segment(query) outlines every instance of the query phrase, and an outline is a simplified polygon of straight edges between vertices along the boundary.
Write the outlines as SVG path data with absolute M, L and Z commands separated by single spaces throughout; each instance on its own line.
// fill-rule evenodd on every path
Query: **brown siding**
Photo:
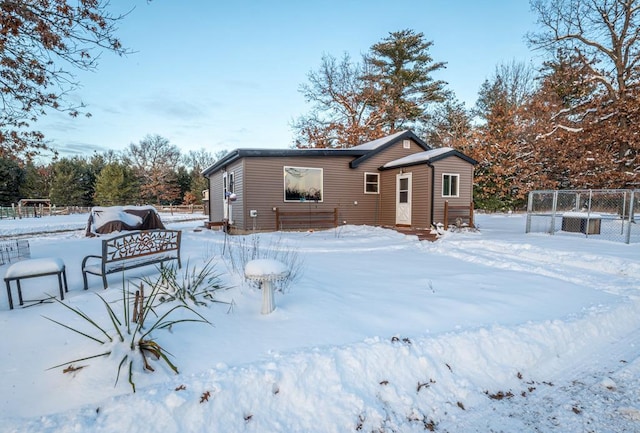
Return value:
M 313 157 L 288 157 L 284 158 L 266 157 L 257 157 L 245 158 L 245 168 L 244 175 L 246 188 L 244 192 L 245 202 L 247 206 L 244 210 L 244 227 L 238 227 L 247 230 L 252 229 L 254 221 L 256 230 L 276 230 L 274 208 L 278 207 L 282 212 L 303 211 L 328 211 L 338 208 L 339 223 L 356 224 L 381 225 L 383 216 L 392 212 L 395 223 L 395 183 L 390 187 L 383 183 L 384 172 L 379 172 L 378 168 L 388 162 L 424 150 L 411 140 L 411 149 L 404 149 L 402 142 L 397 143 L 363 162 L 354 170 L 348 165 L 354 158 L 349 156 Z M 291 166 L 323 168 L 323 199 L 321 203 L 309 202 L 293 203 L 284 201 L 283 170 L 284 165 Z M 364 172 L 380 173 L 380 194 L 364 194 Z M 248 216 L 251 210 L 256 210 L 258 215 L 255 219 Z M 390 193 L 394 194 L 391 201 L 382 198 Z
M 209 199 L 210 201 L 210 221 L 222 221 L 224 217 L 223 200 L 223 176 L 224 168 L 210 175 L 211 186 Z M 226 171 L 234 173 L 235 192 L 237 196 L 237 201 L 232 204 L 232 215 L 235 225 L 244 224 L 243 211 L 244 207 L 243 198 L 243 161 L 241 160 L 233 163 L 226 167 Z
M 274 207 L 284 212 L 303 211 L 327 211 L 339 208 L 339 223 L 358 224 L 374 224 L 373 219 L 377 195 L 364 194 L 364 174 L 359 170 L 354 170 L 349 167 L 350 157 L 291 157 L 283 158 L 258 157 L 246 158 L 245 175 L 246 186 L 245 195 L 247 206 L 245 210 L 246 217 L 252 220 L 248 215 L 251 210 L 256 210 L 259 215 L 255 218 L 256 230 L 276 230 Z M 284 165 L 289 166 L 323 168 L 323 201 L 317 203 L 312 201 L 300 202 L 284 202 L 284 169 Z M 244 230 L 253 229 L 253 221 L 247 221 Z
M 277 230 L 274 209 L 279 208 L 281 212 L 320 211 L 332 211 L 337 207 L 339 223 L 395 226 L 396 211 L 396 176 L 401 169 L 378 171 L 386 163 L 424 150 L 412 141 L 410 149 L 404 149 L 401 141 L 363 161 L 354 170 L 349 165 L 355 158 L 348 156 L 249 157 L 242 158 L 226 167 L 228 172 L 234 171 L 235 189 L 238 199 L 233 205 L 233 217 L 236 228 L 243 230 Z M 443 172 L 460 174 L 460 197 L 454 201 L 468 204 L 471 200 L 473 169 L 472 165 L 456 157 L 450 157 L 436 163 L 436 172 L 432 174 L 433 168 L 426 164 L 402 168 L 404 172 L 412 172 L 412 226 L 425 228 L 442 218 L 444 202 L 441 193 L 441 177 Z M 284 166 L 323 168 L 323 202 L 284 202 Z M 222 170 L 212 175 L 211 194 L 211 221 L 222 220 Z M 380 194 L 364 194 L 364 176 L 367 172 L 380 174 Z M 249 217 L 252 210 L 257 211 L 257 218 Z M 430 196 L 435 190 L 435 197 Z M 432 205 L 435 201 L 433 212 Z
M 402 173 L 412 173 L 412 191 L 411 202 L 412 206 L 411 225 L 417 228 L 429 228 L 431 225 L 431 177 L 432 168 L 425 164 L 402 168 Z M 400 173 L 401 169 L 393 169 L 383 171 L 383 193 L 380 219 L 382 225 L 389 226 L 394 226 L 396 223 L 396 176 Z
M 435 169 L 434 178 L 434 223 L 440 222 L 444 223 L 444 202 L 448 200 L 450 205 L 457 206 L 469 205 L 473 199 L 473 165 L 455 156 L 451 156 L 442 160 L 438 161 L 433 164 Z M 444 173 L 451 174 L 459 174 L 459 197 L 455 198 L 442 196 L 442 176 Z

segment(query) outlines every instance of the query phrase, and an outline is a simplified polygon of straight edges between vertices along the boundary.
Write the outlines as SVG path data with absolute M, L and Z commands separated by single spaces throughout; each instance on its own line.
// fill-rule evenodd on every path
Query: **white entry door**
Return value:
M 396 225 L 411 225 L 411 195 L 412 180 L 411 173 L 405 173 L 403 174 L 398 174 L 396 184 L 397 184 L 396 191 Z

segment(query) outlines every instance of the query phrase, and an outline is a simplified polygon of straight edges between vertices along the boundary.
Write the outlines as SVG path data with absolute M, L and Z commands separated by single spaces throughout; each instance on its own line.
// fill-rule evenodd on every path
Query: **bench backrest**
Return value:
M 181 232 L 176 230 L 170 230 L 159 229 L 155 230 L 135 231 L 107 239 L 102 240 L 102 258 L 104 263 L 112 263 L 130 259 L 142 258 L 146 256 L 161 254 L 171 254 L 179 257 L 180 244 L 181 240 Z

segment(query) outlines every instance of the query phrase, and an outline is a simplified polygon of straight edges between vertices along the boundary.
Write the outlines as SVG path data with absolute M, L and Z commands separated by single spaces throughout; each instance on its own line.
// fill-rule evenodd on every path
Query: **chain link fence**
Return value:
M 527 212 L 526 233 L 548 233 L 552 235 L 559 235 L 593 237 L 599 239 L 629 243 L 640 243 L 640 226 L 635 215 L 640 215 L 640 190 L 547 190 L 529 192 Z

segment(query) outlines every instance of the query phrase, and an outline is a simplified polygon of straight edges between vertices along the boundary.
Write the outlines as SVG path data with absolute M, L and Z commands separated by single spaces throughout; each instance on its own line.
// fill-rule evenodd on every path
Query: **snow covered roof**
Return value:
M 409 155 L 404 157 L 387 163 L 382 166 L 382 169 L 387 169 L 403 167 L 433 162 L 451 156 L 456 156 L 475 165 L 476 161 L 450 147 L 442 147 L 421 152 Z
M 338 149 L 237 149 L 229 153 L 209 167 L 203 170 L 201 174 L 204 176 L 208 176 L 240 158 L 249 157 L 298 157 L 302 156 L 307 157 L 341 157 L 350 156 L 355 158 L 349 164 L 350 168 L 357 168 L 361 163 L 398 142 L 407 139 L 411 140 L 424 150 L 430 149 L 430 146 L 411 131 L 407 130 L 403 130 L 387 136 L 365 143 L 350 148 Z
M 385 145 L 385 144 L 396 141 L 397 138 L 408 132 L 409 131 L 403 130 L 391 135 L 387 136 L 365 143 L 353 147 L 350 149 L 359 150 L 373 150 Z

